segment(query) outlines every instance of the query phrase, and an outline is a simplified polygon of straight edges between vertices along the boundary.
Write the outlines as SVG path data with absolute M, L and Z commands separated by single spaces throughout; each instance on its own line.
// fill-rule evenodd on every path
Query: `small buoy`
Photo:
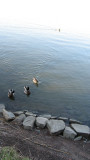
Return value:
M 8 92 L 8 97 L 11 98 L 14 96 L 15 91 L 13 89 L 9 89 Z
M 24 93 L 27 95 L 31 94 L 30 93 L 29 87 L 28 86 L 24 86 Z

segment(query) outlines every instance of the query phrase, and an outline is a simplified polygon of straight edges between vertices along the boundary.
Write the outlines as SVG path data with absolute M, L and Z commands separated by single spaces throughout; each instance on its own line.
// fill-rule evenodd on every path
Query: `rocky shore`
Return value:
M 4 104 L 0 104 L 0 113 L 6 121 L 14 121 L 12 122 L 19 124 L 17 125 L 22 125 L 22 127 L 26 130 L 33 130 L 34 128 L 38 128 L 42 129 L 47 128 L 50 135 L 62 135 L 63 137 L 71 139 L 75 141 L 79 141 L 79 140 L 83 139 L 87 141 L 89 141 L 90 137 L 90 130 L 89 126 L 85 125 L 78 121 L 73 119 L 69 119 L 64 117 L 57 117 L 59 118 L 49 115 L 50 114 L 44 115 L 38 115 L 31 113 L 33 112 L 23 111 L 18 111 L 14 112 L 8 111 L 5 109 L 5 105 Z
M 28 157 L 32 160 L 83 160 L 89 160 L 90 158 L 90 141 L 89 136 L 90 138 L 90 132 L 88 135 L 88 128 L 90 129 L 89 127 L 84 125 L 77 121 L 72 119 L 68 119 L 64 117 L 55 117 L 48 114 L 49 115 L 37 115 L 27 111 L 19 111 L 15 112 L 7 111 L 4 104 L 0 104 L 0 151 L 3 147 L 10 146 L 8 147 L 12 147 L 23 157 Z M 74 124 L 78 125 L 78 130 L 73 129 L 73 124 Z M 80 127 L 84 127 L 84 129 L 82 133 L 81 134 L 81 130 L 79 127 L 80 124 Z

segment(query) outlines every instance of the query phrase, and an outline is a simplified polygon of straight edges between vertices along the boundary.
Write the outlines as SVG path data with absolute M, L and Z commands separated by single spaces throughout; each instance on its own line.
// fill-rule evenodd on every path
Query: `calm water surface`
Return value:
M 49 113 L 53 115 L 58 115 L 77 119 L 82 121 L 90 125 L 90 38 L 86 38 L 82 36 L 68 34 L 51 30 L 20 28 L 0 28 L 0 103 L 4 103 L 7 109 L 13 111 L 20 110 L 24 110 L 35 111 L 41 113 Z M 9 88 L 13 88 L 15 91 L 15 100 L 8 99 L 7 93 Z M 23 88 L 26 84 L 29 86 L 31 91 L 31 95 L 27 97 L 23 92 Z M 35 76 L 39 81 L 38 87 L 33 84 L 32 79 Z

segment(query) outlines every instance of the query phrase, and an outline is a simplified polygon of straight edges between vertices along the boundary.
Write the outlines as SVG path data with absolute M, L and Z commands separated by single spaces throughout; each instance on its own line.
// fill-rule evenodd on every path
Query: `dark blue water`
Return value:
M 81 35 L 76 35 L 59 32 L 57 32 L 54 30 L 50 30 L 30 28 L 14 28 L 16 27 L 10 28 L 5 27 L 0 29 L 0 103 L 4 103 L 7 109 L 14 111 L 19 110 L 23 110 L 36 111 L 42 113 L 49 113 L 53 115 L 58 115 L 77 119 L 82 121 L 90 125 L 90 37 L 84 37 Z M 15 89 L 15 100 L 9 99 L 7 95 L 9 87 Z M 32 94 L 28 97 L 24 94 L 23 89 L 25 85 L 29 85 Z M 39 81 L 38 87 L 34 85 L 32 81 L 33 77 L 36 77 Z

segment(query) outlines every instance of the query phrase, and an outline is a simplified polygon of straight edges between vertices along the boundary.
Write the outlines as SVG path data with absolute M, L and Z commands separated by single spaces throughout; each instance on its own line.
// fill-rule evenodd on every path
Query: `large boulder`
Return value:
M 65 128 L 65 124 L 64 121 L 60 120 L 56 120 L 50 119 L 52 120 L 48 120 L 47 123 L 47 127 L 51 135 L 52 134 L 59 135 L 61 133 L 62 133 Z
M 77 134 L 85 137 L 89 137 L 90 135 L 90 128 L 89 127 L 85 125 L 75 124 L 71 124 L 71 127 L 75 130 Z
M 27 116 L 23 122 L 23 125 L 24 129 L 31 130 L 33 129 L 35 121 L 35 117 L 31 116 L 28 116 L 28 118 Z
M 3 116 L 7 122 L 8 121 L 15 119 L 15 115 L 11 112 L 7 111 L 8 110 L 3 109 Z
M 4 104 L 0 104 L 0 114 L 4 113 L 3 112 L 3 109 L 5 109 L 5 105 Z
M 26 117 L 25 114 L 21 114 L 15 118 L 14 122 L 20 123 L 24 121 Z
M 44 128 L 45 127 L 48 120 L 47 118 L 39 117 L 37 117 L 36 120 L 36 126 L 40 128 Z
M 66 138 L 74 139 L 77 134 L 74 130 L 69 127 L 66 126 L 64 132 L 63 131 L 63 136 Z

